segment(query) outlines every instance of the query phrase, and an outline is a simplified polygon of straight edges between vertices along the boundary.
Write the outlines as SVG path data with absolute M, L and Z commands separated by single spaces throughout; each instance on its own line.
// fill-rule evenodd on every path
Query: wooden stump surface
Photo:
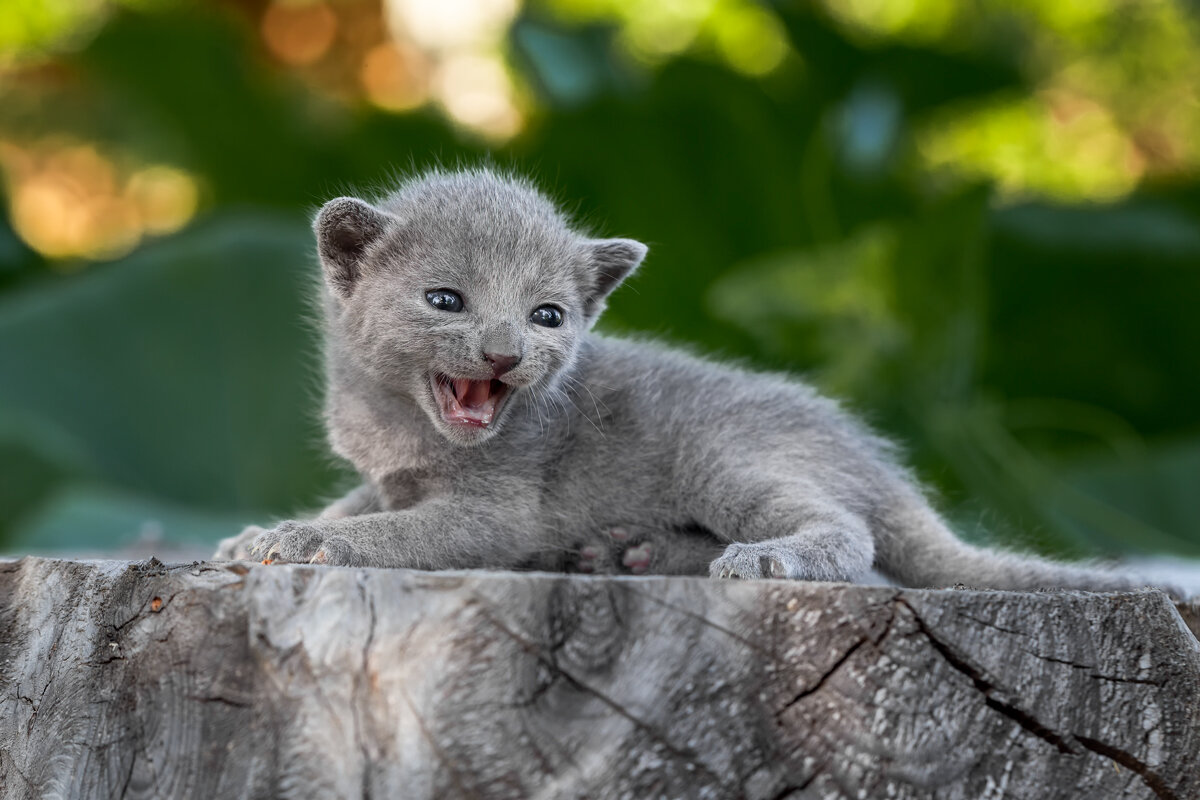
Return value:
M 1113 594 L 934 591 L 793 582 L 469 572 L 445 573 L 229 563 L 86 562 L 29 558 L 0 564 L 0 797 L 328 798 L 1157 798 L 1194 800 L 1200 796 L 1200 646 L 1167 596 L 1156 592 Z

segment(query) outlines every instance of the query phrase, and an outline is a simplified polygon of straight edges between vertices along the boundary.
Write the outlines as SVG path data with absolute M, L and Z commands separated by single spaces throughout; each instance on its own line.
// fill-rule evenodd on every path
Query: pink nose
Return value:
M 484 356 L 491 366 L 495 377 L 499 377 L 514 368 L 521 360 L 520 356 L 507 355 L 491 353 L 484 353 Z

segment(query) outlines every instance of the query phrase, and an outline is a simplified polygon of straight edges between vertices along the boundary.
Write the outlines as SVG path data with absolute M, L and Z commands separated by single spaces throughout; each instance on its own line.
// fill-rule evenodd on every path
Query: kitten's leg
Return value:
M 438 496 L 408 508 L 339 518 L 284 522 L 260 534 L 249 549 L 255 557 L 275 561 L 373 567 L 397 567 L 421 569 L 513 568 L 549 547 L 544 534 L 525 525 L 532 517 L 532 503 L 524 503 L 518 494 L 501 492 L 493 497 Z
M 318 519 L 336 519 L 376 512 L 384 510 L 382 501 L 375 487 L 367 482 L 353 490 L 345 496 L 335 501 L 327 507 L 318 515 Z
M 319 514 L 318 519 L 334 519 L 374 512 L 382 509 L 381 501 L 375 489 L 369 484 L 363 484 L 329 505 Z M 220 540 L 214 559 L 232 560 L 252 558 L 249 549 L 256 539 L 268 529 L 253 525 L 247 527 L 238 535 Z
M 797 481 L 763 482 L 760 474 L 753 483 L 735 478 L 723 484 L 731 488 L 717 496 L 703 497 L 698 504 L 702 515 L 699 521 L 719 538 L 732 542 L 709 566 L 709 575 L 720 578 L 784 578 L 827 581 L 853 581 L 867 572 L 874 559 L 874 542 L 867 522 L 812 485 Z

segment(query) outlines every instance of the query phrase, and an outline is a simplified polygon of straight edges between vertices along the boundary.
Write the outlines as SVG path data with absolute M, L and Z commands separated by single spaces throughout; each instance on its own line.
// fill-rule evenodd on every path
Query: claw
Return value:
M 763 577 L 774 578 L 779 578 L 786 577 L 783 565 L 778 559 L 764 554 L 760 559 L 760 571 Z

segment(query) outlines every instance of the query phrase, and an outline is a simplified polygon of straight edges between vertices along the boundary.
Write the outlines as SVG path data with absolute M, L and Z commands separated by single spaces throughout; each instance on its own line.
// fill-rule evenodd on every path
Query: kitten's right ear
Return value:
M 361 274 L 362 259 L 368 247 L 382 235 L 390 225 L 398 221 L 396 217 L 356 198 L 342 197 L 330 201 L 321 208 L 314 222 L 319 256 L 327 282 L 340 296 L 349 297 Z

